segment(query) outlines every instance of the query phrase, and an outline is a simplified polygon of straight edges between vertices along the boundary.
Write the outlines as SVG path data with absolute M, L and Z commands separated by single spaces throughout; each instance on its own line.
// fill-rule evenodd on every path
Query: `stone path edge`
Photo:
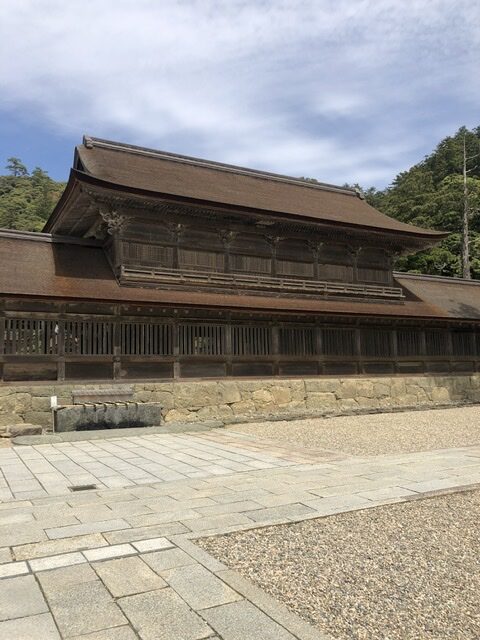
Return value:
M 420 493 L 416 495 L 391 499 L 370 505 L 343 509 L 334 514 L 320 515 L 306 515 L 290 520 L 268 522 L 209 530 L 208 534 L 194 532 L 172 535 L 167 538 L 154 538 L 108 547 L 94 547 L 76 552 L 67 552 L 39 558 L 0 564 L 0 570 L 4 568 L 4 575 L 0 574 L 0 579 L 48 570 L 55 567 L 55 562 L 60 562 L 59 566 L 63 566 L 62 557 L 68 565 L 89 562 L 99 562 L 129 555 L 137 555 L 157 548 L 166 549 L 175 546 L 185 551 L 197 562 L 264 613 L 269 618 L 282 627 L 298 640 L 333 640 L 332 637 L 320 631 L 289 610 L 284 604 L 279 602 L 236 571 L 232 570 L 200 547 L 194 541 L 204 538 L 247 530 L 265 528 L 273 525 L 298 523 L 306 520 L 327 518 L 340 513 L 370 509 L 396 503 L 403 503 L 428 499 L 440 496 L 472 491 L 480 488 L 480 483 L 476 483 Z M 108 552 L 105 558 L 89 558 L 90 551 Z M 128 550 L 119 551 L 117 556 L 108 550 L 116 547 L 129 547 Z M 17 564 L 17 572 L 11 573 L 9 569 L 14 569 Z
M 333 640 L 332 638 L 319 631 L 287 609 L 287 607 L 264 592 L 242 576 L 219 562 L 215 558 L 192 543 L 183 536 L 170 536 L 171 544 L 167 538 L 156 538 L 120 545 L 113 545 L 117 547 L 131 547 L 127 552 L 119 552 L 118 555 L 111 554 L 103 558 L 89 558 L 89 553 L 93 551 L 108 551 L 109 547 L 97 547 L 76 552 L 70 552 L 29 560 L 8 563 L 0 565 L 0 569 L 8 569 L 18 564 L 17 572 L 5 572 L 5 576 L 0 573 L 0 586 L 3 579 L 24 575 L 28 575 L 57 568 L 91 562 L 98 563 L 116 558 L 133 556 L 150 551 L 169 549 L 177 547 L 187 552 L 195 560 L 207 569 L 228 586 L 256 607 L 274 622 L 283 628 L 298 640 Z M 150 549 L 143 549 L 142 546 L 151 542 L 158 542 Z M 66 562 L 60 562 L 63 557 Z

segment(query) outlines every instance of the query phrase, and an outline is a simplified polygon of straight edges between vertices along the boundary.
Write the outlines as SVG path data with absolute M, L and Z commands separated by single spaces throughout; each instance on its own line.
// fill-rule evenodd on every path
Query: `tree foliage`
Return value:
M 365 190 L 366 199 L 371 204 L 388 215 L 410 224 L 450 232 L 449 236 L 437 246 L 427 251 L 399 258 L 396 265 L 397 270 L 448 276 L 461 276 L 461 238 L 463 203 L 463 179 L 462 175 L 463 155 L 463 140 L 465 135 L 468 157 L 473 158 L 469 165 L 468 184 L 470 216 L 470 227 L 471 271 L 474 278 L 480 278 L 480 155 L 480 127 L 471 131 L 462 126 L 455 135 L 443 139 L 433 153 L 407 171 L 398 174 L 389 187 L 382 191 L 372 188 Z
M 6 168 L 9 174 L 0 176 L 0 228 L 16 229 L 34 231 L 40 231 L 49 216 L 65 187 L 65 183 L 57 182 L 51 179 L 46 172 L 37 167 L 29 174 L 27 167 L 17 157 L 8 158 Z

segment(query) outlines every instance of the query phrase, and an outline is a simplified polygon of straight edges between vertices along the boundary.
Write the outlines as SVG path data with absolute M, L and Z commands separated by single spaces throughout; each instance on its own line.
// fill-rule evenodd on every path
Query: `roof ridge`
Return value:
M 443 282 L 447 281 L 452 283 L 466 285 L 471 285 L 480 286 L 480 280 L 470 279 L 465 279 L 460 277 L 450 276 L 443 276 L 428 274 L 422 274 L 406 272 L 402 272 L 394 271 L 393 274 L 395 278 L 405 278 L 425 280 L 435 280 Z
M 365 199 L 359 189 L 346 187 L 320 182 L 311 182 L 305 179 L 235 165 L 159 150 L 83 135 L 83 145 L 88 149 L 96 147 L 132 153 L 149 157 L 157 157 L 176 162 L 198 166 L 215 170 L 244 175 L 259 179 L 264 179 L 296 185 L 319 190 L 336 192 Z

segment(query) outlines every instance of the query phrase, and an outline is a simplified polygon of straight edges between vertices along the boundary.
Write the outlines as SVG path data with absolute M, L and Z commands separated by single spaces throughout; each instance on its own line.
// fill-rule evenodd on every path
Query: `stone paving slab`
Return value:
M 76 493 L 51 491 L 20 500 L 9 498 L 0 508 L 6 519 L 0 526 L 0 637 L 15 640 L 54 638 L 83 640 L 186 639 L 250 640 L 265 639 L 326 640 L 324 636 L 194 544 L 197 537 L 321 517 L 343 511 L 375 507 L 393 501 L 408 501 L 440 491 L 451 491 L 480 481 L 480 447 L 366 458 L 330 458 L 310 452 L 290 451 L 256 442 L 253 438 L 199 433 L 191 435 L 159 435 L 90 442 L 53 444 L 44 449 L 22 447 L 19 470 L 16 456 L 0 456 L 0 468 L 15 484 L 46 473 L 44 460 L 71 478 L 83 477 L 77 468 L 87 465 L 101 472 L 102 466 L 92 467 L 90 457 L 114 470 L 113 478 L 132 483 L 120 488 L 114 487 Z M 143 485 L 131 468 L 148 466 L 148 475 L 166 465 L 165 458 L 169 458 L 167 473 Z M 197 455 L 200 477 L 188 476 L 185 468 Z M 250 471 L 230 469 L 224 461 L 245 464 L 248 459 Z M 55 520 L 71 524 L 51 527 Z M 224 466 L 226 473 L 216 473 L 218 466 Z
M 84 434 L 82 440 L 75 439 L 67 442 L 53 442 L 0 450 L 0 499 L 4 500 L 67 494 L 69 487 L 92 483 L 98 488 L 105 488 L 139 486 L 160 481 L 169 482 L 186 478 L 205 478 L 218 475 L 228 475 L 236 471 L 248 472 L 254 469 L 281 468 L 296 464 L 307 464 L 321 460 L 341 458 L 337 454 L 321 451 L 312 452 L 291 447 L 283 447 L 271 442 L 233 432 L 217 429 L 210 431 L 201 431 L 193 433 L 135 433 L 129 436 L 94 439 Z
M 0 622 L 0 637 L 6 640 L 61 640 L 61 637 L 54 622 L 52 615 L 49 613 L 42 614 L 7 620 Z

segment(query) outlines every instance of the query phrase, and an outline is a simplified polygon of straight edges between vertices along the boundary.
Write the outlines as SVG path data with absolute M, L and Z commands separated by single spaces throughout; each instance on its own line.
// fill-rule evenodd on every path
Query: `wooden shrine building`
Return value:
M 74 165 L 65 191 L 41 234 L 0 230 L 0 377 L 3 381 L 34 380 L 154 380 L 176 378 L 239 376 L 307 376 L 359 374 L 464 373 L 480 370 L 480 284 L 455 279 L 394 273 L 391 266 L 395 256 L 432 246 L 447 235 L 402 223 L 375 210 L 354 190 L 86 137 L 75 151 Z

